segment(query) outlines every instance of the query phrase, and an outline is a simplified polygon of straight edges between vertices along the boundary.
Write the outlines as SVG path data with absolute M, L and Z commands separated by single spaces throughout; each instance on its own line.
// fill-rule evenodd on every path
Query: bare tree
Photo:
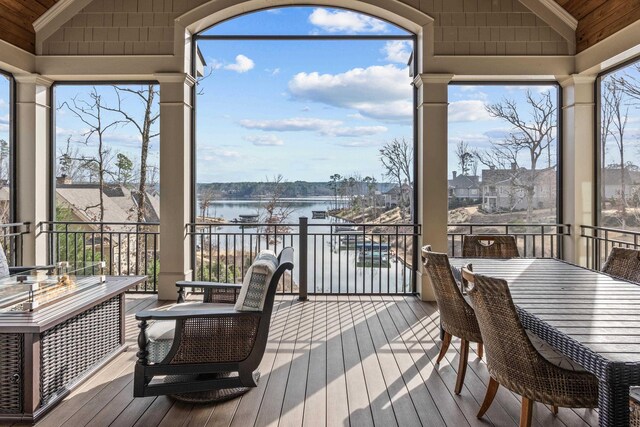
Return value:
M 408 142 L 404 138 L 400 140 L 395 139 L 385 144 L 380 150 L 380 158 L 385 170 L 385 176 L 398 184 L 400 199 L 404 205 L 408 205 L 410 209 L 410 218 L 414 218 L 414 210 L 412 194 L 406 194 L 403 190 L 403 184 L 405 183 L 411 188 L 413 188 L 413 145 Z M 408 204 L 405 199 L 408 195 Z
M 209 208 L 212 204 L 215 199 L 215 191 L 211 188 L 203 188 L 199 194 L 199 205 L 201 213 L 201 217 L 203 222 L 207 216 L 207 212 Z
M 461 175 L 468 176 L 470 171 L 474 170 L 474 165 L 476 162 L 476 158 L 473 153 L 469 148 L 468 144 L 463 141 L 459 141 L 456 147 L 456 151 L 455 153 L 458 159 L 458 165 L 460 168 Z
M 601 124 L 600 129 L 600 140 L 601 148 L 600 152 L 601 158 L 601 168 L 604 170 L 607 166 L 607 160 L 606 156 L 608 139 L 611 132 L 611 127 L 614 115 L 612 108 L 613 105 L 612 92 L 608 90 L 605 85 L 605 89 L 602 94 L 601 111 L 600 120 Z M 601 181 L 601 194 L 604 196 L 606 183 L 603 178 Z M 606 198 L 601 196 L 602 206 L 603 210 L 606 206 Z
M 78 96 L 73 97 L 70 102 L 64 101 L 59 108 L 65 108 L 84 124 L 88 129 L 81 134 L 81 138 L 78 142 L 84 145 L 89 146 L 94 139 L 97 143 L 97 152 L 95 156 L 90 156 L 82 155 L 78 158 L 70 158 L 69 160 L 79 161 L 84 168 L 95 171 L 99 186 L 99 203 L 94 206 L 87 206 L 85 210 L 97 207 L 99 211 L 98 219 L 101 223 L 104 219 L 104 188 L 106 176 L 112 174 L 109 168 L 111 159 L 109 150 L 105 144 L 105 135 L 114 128 L 125 123 L 123 120 L 111 120 L 105 116 L 105 111 L 110 110 L 103 102 L 101 97 L 94 86 L 89 94 L 89 100 L 79 99 Z
M 625 219 L 627 202 L 626 189 L 626 169 L 624 143 L 625 132 L 628 119 L 628 106 L 625 106 L 624 97 L 624 92 L 614 79 L 606 84 L 606 91 L 609 95 L 604 98 L 605 105 L 603 105 L 603 109 L 608 110 L 611 116 L 611 120 L 609 132 L 616 145 L 620 160 L 620 197 L 622 220 L 622 225 L 625 226 Z
M 554 140 L 557 126 L 556 115 L 556 109 L 549 90 L 535 97 L 529 89 L 525 97 L 529 113 L 527 118 L 523 113 L 523 109 L 512 99 L 504 99 L 502 102 L 486 106 L 486 110 L 492 116 L 505 121 L 512 127 L 509 133 L 503 140 L 493 142 L 492 148 L 476 155 L 480 162 L 491 167 L 512 170 L 512 184 L 524 190 L 527 200 L 527 221 L 531 221 L 533 217 L 535 187 L 538 176 L 538 168 L 540 160 L 546 153 L 548 167 L 554 167 L 551 151 L 551 146 Z M 526 157 L 530 169 L 528 173 L 520 166 L 522 162 L 522 157 Z
M 151 140 L 159 135 L 155 125 L 159 118 L 159 109 L 156 100 L 156 96 L 159 96 L 156 85 L 152 84 L 147 84 L 138 89 L 127 87 L 114 86 L 114 90 L 117 98 L 117 107 L 109 108 L 105 109 L 120 114 L 126 122 L 134 126 L 140 135 L 141 141 L 140 170 L 138 188 L 136 192 L 137 200 L 137 222 L 144 222 L 146 217 L 145 212 L 146 203 L 148 158 L 149 148 Z M 122 94 L 132 94 L 141 104 L 143 108 L 143 113 L 142 117 L 138 117 L 130 113 L 130 108 L 123 105 Z
M 266 182 L 267 193 L 262 206 L 265 213 L 263 222 L 274 225 L 268 227 L 267 234 L 271 233 L 270 228 L 275 228 L 275 224 L 285 222 L 287 219 L 295 210 L 291 204 L 283 200 L 284 186 L 285 181 L 283 176 L 280 174 L 271 179 L 267 178 Z M 282 227 L 278 227 L 278 231 L 285 231 Z
M 613 75 L 611 78 L 614 84 L 615 84 L 627 95 L 637 101 L 640 101 L 640 79 L 627 72 L 622 75 L 617 76 Z M 640 73 L 640 63 L 636 63 L 632 66 L 639 75 Z

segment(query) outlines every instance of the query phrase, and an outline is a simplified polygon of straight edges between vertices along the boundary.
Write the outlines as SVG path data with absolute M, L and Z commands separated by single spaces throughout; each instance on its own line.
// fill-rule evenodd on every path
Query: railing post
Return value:
M 306 302 L 308 293 L 307 287 L 308 267 L 308 218 L 303 216 L 304 217 L 299 217 L 299 249 L 298 253 L 299 275 L 299 295 L 298 300 Z

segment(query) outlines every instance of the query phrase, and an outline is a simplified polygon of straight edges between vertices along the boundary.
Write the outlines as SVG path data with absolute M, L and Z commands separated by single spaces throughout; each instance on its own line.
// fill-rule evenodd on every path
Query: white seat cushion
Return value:
M 158 363 L 162 361 L 170 351 L 175 335 L 175 320 L 163 320 L 155 322 L 147 328 L 147 341 L 148 361 L 154 363 Z M 229 304 L 221 303 L 183 303 L 169 305 L 165 310 L 171 311 L 190 310 L 214 310 L 220 312 L 235 312 L 234 307 Z

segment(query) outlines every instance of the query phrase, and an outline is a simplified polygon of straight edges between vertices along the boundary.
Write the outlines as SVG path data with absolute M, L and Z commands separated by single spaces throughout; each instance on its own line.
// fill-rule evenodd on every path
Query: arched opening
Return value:
M 259 248 L 291 244 L 309 253 L 309 291 L 321 293 L 350 292 L 415 293 L 416 224 L 416 100 L 412 78 L 417 72 L 416 35 L 384 20 L 345 9 L 303 6 L 267 9 L 230 18 L 192 37 L 201 66 L 192 71 L 201 75 L 196 87 L 194 174 L 195 199 L 193 209 L 196 220 L 194 270 L 197 279 L 232 281 L 242 277 L 246 262 Z M 301 278 L 293 277 L 280 288 L 284 292 L 296 292 Z M 303 229 L 298 217 L 310 217 L 310 224 Z M 312 233 L 312 241 L 301 242 L 304 233 Z M 233 240 L 233 252 L 229 248 L 229 239 Z

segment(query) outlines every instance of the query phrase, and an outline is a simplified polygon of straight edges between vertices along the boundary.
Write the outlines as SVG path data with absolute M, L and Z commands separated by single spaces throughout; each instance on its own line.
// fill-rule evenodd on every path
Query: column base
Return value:
M 159 274 L 158 287 L 158 300 L 169 301 L 176 302 L 178 294 L 178 289 L 175 284 L 179 281 L 191 280 L 192 276 L 192 270 L 185 272 L 162 272 Z
M 431 302 L 435 301 L 435 295 L 433 291 L 433 288 L 429 279 L 428 276 L 421 271 L 416 272 L 417 278 L 416 276 L 417 290 L 421 300 L 427 302 Z

